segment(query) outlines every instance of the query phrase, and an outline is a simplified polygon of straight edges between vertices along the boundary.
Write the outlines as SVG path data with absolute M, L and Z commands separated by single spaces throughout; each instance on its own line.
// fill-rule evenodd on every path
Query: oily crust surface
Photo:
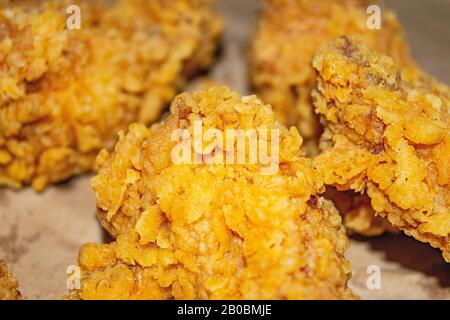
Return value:
M 351 37 L 340 37 L 321 49 L 312 63 L 318 72 L 318 86 L 314 94 L 316 109 L 321 115 L 327 129 L 323 136 L 323 147 L 326 151 L 315 159 L 315 167 L 323 172 L 325 183 L 338 185 L 342 188 L 364 191 L 371 199 L 371 205 L 377 214 L 388 218 L 392 225 L 417 239 L 442 250 L 444 259 L 450 262 L 449 157 L 450 153 L 449 110 L 450 89 L 416 69 L 399 69 L 391 58 L 377 53 Z
M 131 126 L 128 133 L 121 136 L 113 152 L 102 151 L 98 158 L 99 174 L 91 181 L 96 194 L 99 217 L 103 225 L 117 240 L 105 245 L 87 244 L 80 251 L 79 262 L 82 272 L 81 289 L 70 294 L 70 298 L 93 299 L 346 299 L 354 297 L 346 285 L 351 270 L 343 255 L 348 243 L 338 212 L 329 200 L 316 196 L 322 184 L 316 179 L 311 160 L 301 157 L 301 138 L 296 129 L 289 130 L 277 123 L 270 107 L 253 96 L 241 97 L 225 88 L 212 88 L 207 91 L 180 95 L 173 101 L 170 114 L 164 121 L 149 128 L 136 124 Z M 276 174 L 261 174 L 261 164 L 176 164 L 172 162 L 171 153 L 176 142 L 170 138 L 174 130 L 183 128 L 193 133 L 193 122 L 200 119 L 206 128 L 214 128 L 222 132 L 227 128 L 242 129 L 279 129 L 279 160 Z M 194 149 L 206 155 L 209 149 Z M 223 154 L 233 150 L 228 146 L 222 150 Z
M 318 143 L 322 130 L 318 117 L 315 113 L 311 97 L 311 92 L 315 85 L 316 75 L 311 63 L 316 50 L 324 43 L 338 36 L 353 35 L 373 49 L 391 56 L 396 61 L 402 65 L 409 65 L 413 64 L 401 27 L 394 13 L 390 10 L 381 6 L 382 24 L 381 29 L 368 29 L 367 24 L 368 15 L 367 8 L 375 1 L 357 0 L 265 0 L 263 8 L 252 43 L 249 58 L 252 86 L 258 96 L 264 101 L 272 105 L 278 117 L 284 124 L 297 126 L 305 141 L 305 151 L 310 155 L 318 154 Z
M 0 300 L 18 300 L 21 296 L 18 290 L 18 281 L 15 279 L 6 263 L 0 259 Z
M 113 146 L 118 131 L 126 128 L 132 122 L 150 123 L 156 121 L 164 106 L 169 103 L 186 79 L 211 63 L 223 24 L 212 9 L 212 1 L 207 0 L 147 1 L 143 0 L 117 1 L 111 6 L 101 1 L 47 1 L 8 1 L 0 7 L 0 77 L 0 184 L 15 187 L 31 184 L 36 190 L 41 190 L 48 184 L 64 180 L 75 174 L 93 169 L 96 155 L 101 148 Z M 74 3 L 80 6 L 82 22 L 80 30 L 69 30 L 66 26 L 66 8 Z

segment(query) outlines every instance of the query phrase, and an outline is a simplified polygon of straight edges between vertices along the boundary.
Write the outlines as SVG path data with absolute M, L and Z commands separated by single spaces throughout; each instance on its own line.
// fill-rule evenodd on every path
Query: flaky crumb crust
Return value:
M 416 69 L 398 69 L 392 58 L 376 53 L 352 37 L 341 37 L 321 49 L 312 63 L 318 72 L 318 86 L 314 94 L 316 110 L 321 114 L 327 129 L 323 137 L 323 147 L 328 149 L 315 159 L 315 167 L 324 174 L 325 183 L 364 192 L 371 198 L 371 205 L 378 215 L 387 217 L 392 225 L 419 240 L 441 249 L 445 260 L 450 262 L 450 220 L 449 175 L 450 151 L 449 110 L 450 89 Z
M 88 244 L 82 248 L 79 259 L 82 275 L 82 289 L 71 294 L 83 299 L 343 299 L 355 298 L 346 286 L 351 270 L 343 255 L 348 243 L 338 212 L 331 202 L 317 196 L 322 184 L 317 180 L 310 160 L 302 157 L 300 152 L 301 138 L 296 129 L 289 130 L 278 123 L 270 107 L 253 96 L 241 97 L 225 88 L 212 88 L 203 92 L 178 95 L 172 104 L 171 113 L 164 121 L 149 128 L 142 125 L 132 125 L 127 135 L 121 135 L 113 153 L 103 151 L 98 158 L 99 172 L 92 182 L 96 195 L 101 223 L 116 239 L 113 243 L 104 245 Z M 271 175 L 260 174 L 261 165 L 231 164 L 174 164 L 170 158 L 175 142 L 170 139 L 173 130 L 181 128 L 192 130 L 194 120 L 201 120 L 206 128 L 215 128 L 222 131 L 226 128 L 245 129 L 267 128 L 280 130 L 280 155 L 278 173 Z
M 47 0 L 43 1 L 19 1 L 6 4 L 0 8 L 0 78 L 0 184 L 15 187 L 31 184 L 37 190 L 41 190 L 48 184 L 61 181 L 81 172 L 91 170 L 95 162 L 95 157 L 99 150 L 105 147 L 110 148 L 114 145 L 118 131 L 125 129 L 132 122 L 150 123 L 157 120 L 164 106 L 169 103 L 187 78 L 211 63 L 222 28 L 222 23 L 212 9 L 212 1 L 206 0 L 126 0 L 116 1 L 114 5 L 108 6 L 105 1 L 92 1 Z M 69 30 L 66 26 L 66 7 L 77 3 L 81 9 L 81 30 Z

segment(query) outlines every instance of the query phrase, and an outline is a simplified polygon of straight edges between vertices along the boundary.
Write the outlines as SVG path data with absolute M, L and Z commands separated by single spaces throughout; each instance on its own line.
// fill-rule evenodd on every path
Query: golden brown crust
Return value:
M 252 44 L 250 53 L 251 79 L 254 90 L 264 101 L 272 105 L 278 117 L 285 125 L 296 125 L 305 140 L 306 152 L 311 155 L 318 154 L 318 142 L 322 129 L 318 117 L 315 113 L 310 94 L 315 85 L 316 74 L 311 65 L 312 58 L 320 45 L 338 36 L 353 35 L 365 42 L 369 47 L 389 55 L 402 65 L 409 65 L 413 63 L 399 23 L 393 12 L 386 8 L 382 8 L 382 28 L 378 30 L 371 30 L 367 28 L 366 23 L 368 16 L 366 10 L 373 1 L 359 0 L 265 0 L 263 10 Z
M 319 153 L 318 142 L 323 129 L 318 116 L 314 111 L 311 94 L 316 82 L 316 75 L 311 64 L 312 58 L 319 46 L 337 36 L 352 34 L 374 49 L 387 54 L 403 66 L 409 66 L 414 64 L 411 57 L 399 23 L 394 13 L 386 8 L 382 8 L 382 30 L 369 30 L 366 25 L 368 16 L 366 9 L 374 1 L 356 0 L 323 0 L 319 1 L 307 0 L 266 0 L 250 52 L 251 80 L 256 93 L 266 102 L 272 105 L 278 117 L 284 124 L 297 126 L 305 140 L 304 149 L 310 157 Z M 372 208 L 368 205 L 341 193 L 333 195 L 332 200 L 339 203 L 354 202 L 351 206 L 338 206 L 348 230 L 369 236 L 382 233 L 390 225 L 383 218 L 370 215 Z M 360 199 L 366 198 L 363 202 L 367 202 L 367 198 L 363 195 Z
M 83 299 L 339 299 L 354 298 L 347 284 L 351 269 L 343 256 L 348 242 L 338 213 L 331 202 L 317 196 L 322 184 L 317 180 L 310 159 L 302 158 L 300 152 L 301 138 L 296 129 L 288 130 L 277 122 L 271 108 L 253 96 L 241 97 L 225 88 L 212 88 L 203 92 L 178 95 L 172 104 L 171 113 L 164 121 L 149 128 L 134 124 L 127 135 L 122 135 L 113 153 L 102 152 L 98 157 L 99 173 L 92 181 L 103 226 L 118 239 L 109 245 L 85 245 L 81 251 L 79 261 L 82 272 L 82 287 L 74 294 Z M 171 154 L 176 142 L 170 139 L 175 129 L 185 128 L 192 133 L 195 120 L 201 120 L 205 128 L 215 128 L 222 132 L 226 129 L 279 129 L 280 153 L 277 173 L 270 175 L 261 174 L 262 164 L 173 164 Z M 223 149 L 223 154 L 232 151 L 228 146 Z
M 376 213 L 387 218 L 393 225 L 407 234 L 442 250 L 444 258 L 450 262 L 450 229 L 449 166 L 450 158 L 449 113 L 450 89 L 427 76 L 417 69 L 398 69 L 391 58 L 374 52 L 352 37 L 341 37 L 321 49 L 312 62 L 319 74 L 317 89 L 314 93 L 316 109 L 322 116 L 327 129 L 325 137 L 335 144 L 315 159 L 315 167 L 323 171 L 325 183 L 339 185 L 344 188 L 367 192 Z
M 211 63 L 222 28 L 221 21 L 212 10 L 212 0 L 153 1 L 135 0 L 128 1 L 120 0 L 110 7 L 90 1 L 47 0 L 38 2 L 20 1 L 0 8 L 0 23 L 2 39 L 0 49 L 0 184 L 17 187 L 31 183 L 36 190 L 41 190 L 48 184 L 66 179 L 78 173 L 92 169 L 96 155 L 101 148 L 113 146 L 117 133 L 135 121 L 150 123 L 157 119 L 163 107 L 168 104 L 187 78 Z M 66 28 L 66 7 L 70 4 L 80 4 L 82 21 L 80 30 L 70 30 Z
M 21 298 L 20 293 L 18 289 L 18 282 L 13 275 L 11 271 L 4 261 L 0 260 L 0 300 L 17 300 Z

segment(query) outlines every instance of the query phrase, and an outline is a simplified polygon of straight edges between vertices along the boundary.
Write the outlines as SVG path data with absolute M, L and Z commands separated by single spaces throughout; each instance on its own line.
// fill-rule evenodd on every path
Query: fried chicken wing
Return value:
M 390 57 L 375 52 L 352 37 L 341 37 L 321 49 L 315 57 L 313 64 L 318 73 L 318 85 L 314 95 L 316 110 L 320 113 L 327 129 L 323 137 L 324 152 L 313 161 L 316 168 L 323 172 L 325 183 L 337 185 L 342 189 L 352 189 L 358 192 L 363 191 L 371 198 L 371 205 L 377 214 L 388 218 L 392 225 L 417 239 L 441 250 L 446 261 L 450 262 L 450 219 L 449 176 L 450 150 L 449 111 L 450 89 L 417 69 L 399 69 Z
M 20 293 L 18 289 L 18 281 L 14 277 L 11 272 L 9 268 L 4 261 L 0 260 L 0 300 L 17 300 L 21 298 Z
M 214 87 L 202 92 L 177 95 L 171 106 L 171 113 L 164 121 L 149 128 L 138 124 L 132 125 L 126 135 L 122 134 L 113 152 L 102 151 L 98 157 L 99 173 L 91 181 L 96 194 L 99 217 L 104 227 L 117 239 L 113 243 L 101 245 L 87 244 L 80 251 L 79 262 L 82 272 L 81 289 L 70 294 L 70 298 L 94 299 L 349 299 L 354 297 L 346 285 L 351 271 L 343 255 L 348 243 L 338 212 L 331 202 L 317 195 L 323 184 L 316 178 L 311 159 L 302 158 L 300 148 L 302 139 L 295 128 L 288 130 L 277 122 L 270 106 L 265 104 L 254 96 L 241 97 L 225 88 Z M 256 163 L 251 162 L 250 151 L 246 152 L 244 162 L 220 162 L 220 157 L 239 154 L 236 140 L 226 134 L 230 130 L 244 130 L 257 134 L 259 146 L 270 140 L 270 156 L 279 150 L 275 171 L 267 172 L 263 170 L 268 164 L 259 159 Z M 187 143 L 191 163 L 178 163 L 172 159 L 180 142 Z M 194 132 L 199 120 L 203 126 L 204 140 L 197 145 L 191 140 L 199 136 Z M 181 129 L 185 133 L 180 140 L 174 139 L 174 133 Z M 223 138 L 206 138 L 207 132 L 214 132 Z M 195 159 L 209 159 L 214 155 L 214 161 L 195 163 Z
M 250 51 L 251 80 L 254 90 L 266 102 L 273 106 L 278 117 L 283 123 L 296 126 L 305 139 L 304 148 L 309 156 L 318 155 L 319 138 L 323 130 L 319 117 L 314 111 L 311 94 L 316 82 L 316 75 L 311 63 L 314 55 L 319 46 L 337 36 L 352 34 L 372 48 L 390 55 L 401 65 L 409 66 L 414 64 L 400 26 L 394 13 L 389 9 L 382 7 L 382 29 L 369 30 L 367 26 L 367 8 L 374 1 L 358 0 L 265 0 L 263 10 Z M 344 223 L 349 231 L 368 236 L 381 234 L 386 230 L 392 230 L 385 219 L 371 215 L 372 209 L 366 196 L 354 197 L 350 194 L 332 192 L 325 195 L 331 197 L 344 217 Z
M 318 154 L 318 143 L 322 130 L 318 117 L 315 113 L 310 94 L 315 85 L 316 74 L 311 65 L 312 58 L 319 46 L 338 36 L 353 35 L 364 41 L 367 45 L 376 50 L 392 56 L 394 60 L 403 65 L 408 65 L 413 63 L 399 23 L 394 13 L 386 8 L 382 7 L 382 28 L 370 30 L 367 26 L 368 13 L 366 8 L 375 1 L 356 0 L 265 0 L 263 9 L 251 47 L 249 60 L 252 85 L 255 91 L 262 100 L 272 105 L 278 117 L 284 124 L 297 126 L 305 141 L 306 152 L 310 155 Z
M 31 184 L 37 190 L 42 190 L 46 185 L 64 180 L 76 174 L 92 169 L 99 149 L 113 147 L 118 132 L 133 122 L 151 123 L 157 120 L 163 107 L 171 101 L 186 79 L 211 63 L 222 28 L 222 22 L 214 12 L 211 0 L 117 0 L 110 6 L 100 1 L 45 0 L 41 1 L 16 1 L 1 5 L 0 13 L 0 184 L 15 187 Z M 69 5 L 79 5 L 81 16 L 81 30 L 66 28 L 68 16 L 66 10 Z

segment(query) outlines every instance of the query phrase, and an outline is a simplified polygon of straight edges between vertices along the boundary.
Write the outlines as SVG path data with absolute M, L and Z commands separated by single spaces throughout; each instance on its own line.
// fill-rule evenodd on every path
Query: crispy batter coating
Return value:
M 315 159 L 315 167 L 322 171 L 326 184 L 334 184 L 360 192 L 364 190 L 371 199 L 372 206 L 378 215 L 385 216 L 394 226 L 417 239 L 442 250 L 444 259 L 450 262 L 450 218 L 449 177 L 450 149 L 449 112 L 450 88 L 415 69 L 400 70 L 389 57 L 376 53 L 352 37 L 341 37 L 320 50 L 312 63 L 319 74 L 317 90 L 313 94 L 317 110 L 322 116 L 328 131 L 324 134 L 325 145 L 332 141 L 333 146 Z
M 394 60 L 404 65 L 413 64 L 399 23 L 394 13 L 386 8 L 382 8 L 382 29 L 368 29 L 367 22 L 369 15 L 365 10 L 375 1 L 356 0 L 265 0 L 262 15 L 257 26 L 256 34 L 253 40 L 250 53 L 251 79 L 254 90 L 263 101 L 272 105 L 278 117 L 285 125 L 296 125 L 305 140 L 305 151 L 310 155 L 318 154 L 318 143 L 322 130 L 318 117 L 315 113 L 310 94 L 315 85 L 316 74 L 311 65 L 312 58 L 319 46 L 338 36 L 354 35 L 376 50 L 392 56 Z
M 369 30 L 366 25 L 368 15 L 366 11 L 368 6 L 375 2 L 363 0 L 266 0 L 250 52 L 251 80 L 256 93 L 266 102 L 273 106 L 278 117 L 285 124 L 296 125 L 305 140 L 304 148 L 309 156 L 319 154 L 318 141 L 323 129 L 318 116 L 314 111 L 311 94 L 316 82 L 316 75 L 311 64 L 312 58 L 319 46 L 337 36 L 351 34 L 359 38 L 372 48 L 390 55 L 401 65 L 414 65 L 400 26 L 394 13 L 386 8 L 382 8 L 382 28 L 378 30 Z M 380 217 L 375 217 L 371 214 L 373 210 L 368 204 L 369 200 L 364 196 L 357 196 L 354 200 L 349 193 L 326 193 L 333 200 L 344 217 L 344 222 L 348 231 L 369 236 L 377 235 L 392 229 L 387 221 Z
M 88 244 L 82 248 L 79 258 L 82 275 L 81 289 L 69 296 L 84 299 L 341 299 L 355 298 L 346 284 L 350 274 L 349 263 L 343 258 L 348 242 L 341 223 L 341 218 L 331 202 L 316 195 L 322 186 L 313 171 L 312 160 L 301 157 L 300 145 L 303 141 L 295 128 L 288 130 L 277 122 L 270 106 L 265 104 L 254 96 L 241 97 L 225 88 L 215 87 L 203 92 L 181 94 L 173 101 L 170 114 L 164 121 L 149 128 L 138 124 L 131 125 L 128 135 L 121 135 L 113 153 L 103 151 L 98 155 L 99 174 L 91 181 L 97 197 L 98 213 L 103 225 L 117 240 L 105 245 Z M 174 164 L 171 154 L 178 142 L 170 138 L 175 130 L 183 128 L 194 134 L 194 122 L 202 120 L 204 130 L 214 128 L 222 132 L 226 129 L 269 129 L 279 131 L 279 160 L 276 164 L 278 171 L 272 175 L 261 172 L 262 164 Z M 211 149 L 210 143 L 199 149 L 191 145 L 188 150 L 194 154 L 232 154 L 232 144 L 223 143 L 223 149 Z
M 222 23 L 213 10 L 212 0 L 119 0 L 109 7 L 101 1 L 46 0 L 42 1 L 17 1 L 0 7 L 0 184 L 15 187 L 31 184 L 37 190 L 41 190 L 50 183 L 59 182 L 79 173 L 92 169 L 99 149 L 113 147 L 118 132 L 133 122 L 151 123 L 157 119 L 161 111 L 173 98 L 186 79 L 211 63 L 222 28 Z M 81 9 L 81 29 L 67 29 L 66 24 L 69 15 L 65 12 L 69 5 L 78 4 Z
M 6 263 L 0 259 L 0 300 L 17 300 L 21 298 L 20 292 L 18 290 L 18 281 L 15 279 Z

